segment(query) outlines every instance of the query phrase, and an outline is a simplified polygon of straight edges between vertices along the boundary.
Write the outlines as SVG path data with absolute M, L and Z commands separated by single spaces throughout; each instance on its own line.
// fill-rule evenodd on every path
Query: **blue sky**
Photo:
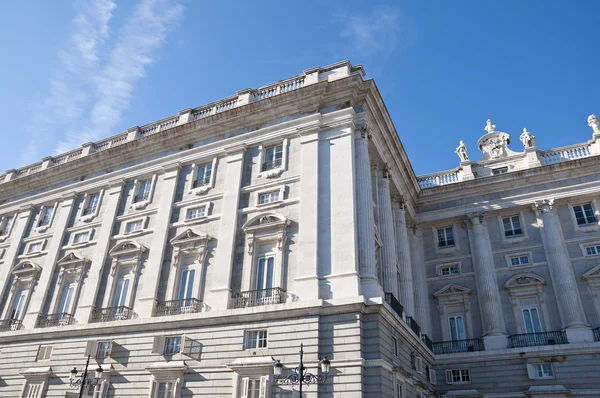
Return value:
M 500 130 L 512 135 L 511 149 L 522 150 L 518 137 L 524 126 L 536 136 L 540 150 L 586 141 L 593 135 L 585 120 L 592 113 L 600 114 L 599 0 L 560 1 L 542 0 L 516 1 L 442 0 L 372 1 L 241 1 L 219 2 L 183 0 L 67 0 L 61 1 L 5 2 L 2 6 L 3 23 L 0 27 L 0 46 L 4 58 L 0 66 L 0 113 L 1 127 L 0 171 L 27 165 L 47 156 L 174 114 L 181 109 L 195 107 L 231 95 L 244 88 L 254 88 L 294 75 L 316 65 L 322 66 L 346 59 L 364 66 L 368 76 L 376 81 L 417 175 L 456 167 L 459 162 L 454 150 L 461 139 L 466 143 L 472 158 L 479 159 L 476 143 L 489 117 Z

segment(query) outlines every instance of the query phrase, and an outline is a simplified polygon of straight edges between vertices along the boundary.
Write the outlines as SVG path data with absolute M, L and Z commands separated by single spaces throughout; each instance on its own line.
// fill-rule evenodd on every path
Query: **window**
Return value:
M 394 356 L 398 357 L 399 355 L 399 351 L 398 340 L 396 337 L 392 337 L 393 349 Z
M 178 299 L 182 300 L 192 298 L 194 295 L 194 289 L 195 269 L 193 268 L 182 269 L 179 286 Z
M 85 232 L 81 232 L 74 235 L 73 243 L 75 244 L 89 242 L 90 232 L 88 231 Z
M 44 383 L 31 383 L 27 382 L 24 393 L 21 397 L 28 398 L 42 398 L 42 393 L 44 385 Z
M 506 238 L 511 238 L 521 236 L 523 235 L 523 229 L 522 231 L 519 215 L 514 216 L 502 218 L 504 229 L 504 234 Z
M 36 242 L 34 243 L 30 243 L 30 244 L 27 251 L 28 255 L 30 253 L 35 253 L 40 252 L 42 251 L 43 243 L 44 242 Z
M 422 374 L 424 369 L 423 368 L 423 361 L 422 357 L 418 356 L 417 356 L 413 353 L 411 357 L 412 357 L 413 367 L 419 374 Z
M 456 245 L 455 244 L 452 227 L 446 227 L 448 228 L 437 229 L 438 243 L 438 247 L 441 248 L 453 247 Z
M 143 228 L 143 220 L 136 220 L 138 221 L 133 221 L 126 224 L 126 233 L 131 233 L 142 230 Z
M 597 222 L 597 220 L 592 207 L 591 203 L 586 204 L 578 205 L 573 206 L 573 208 L 578 227 L 579 226 L 592 224 Z
M 528 374 L 531 379 L 553 379 L 554 377 L 553 367 L 551 363 L 547 363 L 543 364 L 528 364 Z
M 24 305 L 28 295 L 29 290 L 24 286 L 20 286 L 15 292 L 11 312 L 10 319 L 17 320 L 21 320 L 25 312 Z
M 189 220 L 200 218 L 206 216 L 205 212 L 206 208 L 205 206 L 201 206 L 201 207 L 192 208 L 187 210 L 186 219 Z
M 246 377 L 241 379 L 240 398 L 266 398 L 268 395 L 268 376 L 263 376 L 259 378 L 254 378 Z
M 181 336 L 175 336 L 173 337 L 167 337 L 165 340 L 165 346 L 164 355 L 171 355 L 176 354 L 181 352 L 181 343 L 182 339 Z
M 53 213 L 54 213 L 54 207 L 48 207 L 43 209 L 42 214 L 42 215 L 38 224 L 38 226 L 42 226 L 49 225 L 51 221 Z
M 517 266 L 526 265 L 530 264 L 529 256 L 527 255 L 517 255 L 519 256 L 514 256 L 510 257 L 510 266 Z
M 62 289 L 62 293 L 60 297 L 59 305 L 57 309 L 58 314 L 71 314 L 71 305 L 77 284 L 75 283 L 69 283 L 67 282 Z
M 469 369 L 454 369 L 445 371 L 446 381 L 447 384 L 467 384 L 471 383 L 470 374 Z
M 429 374 L 428 372 L 429 380 L 432 384 L 437 384 L 437 375 L 435 370 L 430 368 L 429 369 Z
M 135 196 L 134 197 L 133 202 L 136 203 L 144 201 L 147 201 L 149 198 L 152 185 L 152 181 L 148 179 L 149 180 L 143 180 L 139 181 L 139 183 L 137 191 Z
M 51 345 L 40 345 L 39 348 L 37 357 L 36 361 L 38 361 L 49 360 L 51 357 L 53 346 Z
M 267 330 L 257 330 L 255 331 L 246 331 L 246 340 L 245 349 L 250 349 L 267 348 Z
M 522 311 L 526 333 L 538 333 L 543 331 L 541 325 L 538 309 L 536 308 L 523 308 Z
M 3 217 L 0 223 L 0 236 L 5 236 L 9 234 L 11 230 L 14 220 L 15 216 L 11 217 L 5 217 L 7 216 Z
M 465 340 L 466 339 L 464 323 L 464 319 L 462 315 L 458 316 L 452 316 L 448 318 L 450 334 L 451 341 L 461 340 Z
M 105 342 L 98 342 L 98 344 L 95 356 L 96 359 L 104 359 L 110 356 L 111 351 L 112 347 L 112 342 L 108 342 L 104 341 Z
M 212 171 L 212 163 L 202 165 L 198 166 L 196 178 L 193 183 L 193 188 L 204 186 L 210 184 Z
M 589 256 L 596 255 L 600 254 L 600 244 L 593 244 L 595 245 L 587 246 L 585 248 L 586 256 Z
M 265 150 L 265 154 L 264 161 L 261 168 L 261 171 L 265 171 L 281 167 L 282 166 L 283 152 L 283 144 L 270 147 Z
M 449 265 L 439 265 L 437 268 L 437 274 L 441 276 L 448 276 L 457 275 L 461 273 L 460 266 L 459 264 L 453 264 Z
M 492 175 L 497 175 L 504 174 L 508 172 L 508 167 L 502 167 L 498 168 L 492 169 Z
M 268 256 L 257 259 L 256 275 L 255 290 L 262 290 L 271 289 L 273 285 L 274 266 L 275 258 L 274 256 Z
M 112 304 L 113 307 L 119 307 L 126 306 L 130 283 L 130 278 L 126 277 L 122 275 L 116 282 L 116 288 Z
M 173 383 L 171 382 L 159 382 L 161 383 L 157 383 L 157 392 L 155 397 L 158 398 L 171 398 L 173 393 Z
M 404 398 L 404 391 L 403 384 L 399 382 L 397 382 L 396 385 L 396 398 Z
M 273 192 L 264 193 L 260 194 L 258 198 L 258 204 L 267 204 L 279 201 L 280 199 L 280 191 L 271 191 Z
M 99 202 L 100 196 L 99 192 L 94 194 L 90 195 L 87 202 L 87 205 L 83 211 L 83 215 L 95 214 L 94 213 L 96 212 Z

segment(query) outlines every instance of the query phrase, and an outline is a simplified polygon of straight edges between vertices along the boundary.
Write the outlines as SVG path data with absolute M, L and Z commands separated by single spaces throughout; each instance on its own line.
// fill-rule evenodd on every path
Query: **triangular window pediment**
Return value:
M 211 239 L 208 235 L 200 233 L 201 234 L 197 233 L 190 229 L 189 228 L 169 241 L 174 246 L 191 243 L 199 241 L 205 240 L 207 241 Z
M 600 279 L 600 264 L 598 265 L 582 275 L 582 279 L 586 280 L 595 279 Z
M 88 260 L 84 258 L 78 257 L 74 252 L 70 252 L 65 256 L 59 260 L 58 260 L 57 264 L 60 266 L 64 266 L 76 264 L 80 263 L 84 263 L 88 262 Z
M 506 282 L 505 287 L 507 289 L 520 288 L 546 284 L 545 280 L 541 277 L 537 275 L 530 273 L 522 274 L 516 275 L 511 278 Z
M 138 243 L 133 241 L 124 241 L 126 242 L 121 242 L 114 246 L 108 253 L 113 257 L 120 257 L 134 254 L 139 255 L 144 252 L 146 248 Z
M 434 297 L 446 296 L 459 295 L 470 295 L 472 291 L 468 288 L 453 284 L 450 284 L 434 293 Z

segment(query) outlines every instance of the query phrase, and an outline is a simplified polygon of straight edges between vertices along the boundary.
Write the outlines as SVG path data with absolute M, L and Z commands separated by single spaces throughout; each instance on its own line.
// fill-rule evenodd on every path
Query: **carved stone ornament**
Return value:
M 595 115 L 590 115 L 588 118 L 588 124 L 593 130 L 593 134 L 596 135 L 600 134 L 600 122 L 599 118 Z
M 468 161 L 470 160 L 469 157 L 466 146 L 466 144 L 461 140 L 458 147 L 456 148 L 455 152 L 459 157 L 461 162 Z
M 441 296 L 464 295 L 470 295 L 472 291 L 468 288 L 453 284 L 449 284 L 436 292 L 432 295 L 436 298 L 440 297 Z
M 478 147 L 484 154 L 481 160 L 491 160 L 513 155 L 517 155 L 517 153 L 512 151 L 508 148 L 508 144 L 510 144 L 510 135 L 504 132 L 498 131 L 495 130 L 495 125 L 488 119 L 485 129 L 487 133 L 478 140 Z
M 536 210 L 542 213 L 548 213 L 552 211 L 554 207 L 554 199 L 545 199 L 537 201 L 534 202 L 534 206 Z
M 536 139 L 534 135 L 529 132 L 524 127 L 523 132 L 520 136 L 520 141 L 522 142 L 525 149 L 531 148 L 535 148 L 536 146 Z
M 505 284 L 505 288 L 507 289 L 520 288 L 539 285 L 544 285 L 546 284 L 545 280 L 541 277 L 537 275 L 530 273 L 522 274 L 516 275 L 509 279 Z

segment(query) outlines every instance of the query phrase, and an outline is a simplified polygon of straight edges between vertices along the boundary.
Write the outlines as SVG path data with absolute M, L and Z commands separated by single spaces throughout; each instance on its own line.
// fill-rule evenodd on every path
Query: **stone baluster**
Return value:
M 413 281 L 413 275 L 410 250 L 405 215 L 405 205 L 404 198 L 400 197 L 394 199 L 394 217 L 396 241 L 396 247 L 399 276 L 398 286 L 399 300 L 403 306 L 406 313 L 412 317 L 415 313 L 415 307 Z
M 392 293 L 394 297 L 399 298 L 398 291 L 396 240 L 394 229 L 394 223 L 390 191 L 390 177 L 387 168 L 384 168 L 381 173 L 377 181 L 378 197 L 378 205 L 379 226 L 382 243 L 381 262 L 383 278 L 383 284 L 384 292 L 388 293 Z
M 365 128 L 355 131 L 356 204 L 357 220 L 358 255 L 361 279 L 361 294 L 370 297 L 381 296 L 383 292 L 377 278 L 377 272 L 375 250 L 374 215 L 373 210 L 373 193 L 371 177 L 371 170 L 368 149 L 368 141 L 369 137 Z
M 534 204 L 539 224 L 541 224 L 542 235 L 546 257 L 553 284 L 563 328 L 566 329 L 568 341 L 572 342 L 593 341 L 593 335 L 587 324 L 585 315 L 574 273 L 556 210 L 553 199 L 536 201 Z
M 409 235 L 410 249 L 410 256 L 412 264 L 412 274 L 414 286 L 414 311 L 413 316 L 421 328 L 422 333 L 430 335 L 431 331 L 431 327 L 429 297 L 428 286 L 426 278 L 426 270 L 424 260 L 424 249 L 421 229 L 413 226 Z
M 507 345 L 507 341 L 506 330 L 496 272 L 489 235 L 487 229 L 486 221 L 483 216 L 483 213 L 468 214 L 467 216 L 470 222 L 470 231 L 472 235 L 472 252 L 476 283 L 486 349 L 504 349 Z

